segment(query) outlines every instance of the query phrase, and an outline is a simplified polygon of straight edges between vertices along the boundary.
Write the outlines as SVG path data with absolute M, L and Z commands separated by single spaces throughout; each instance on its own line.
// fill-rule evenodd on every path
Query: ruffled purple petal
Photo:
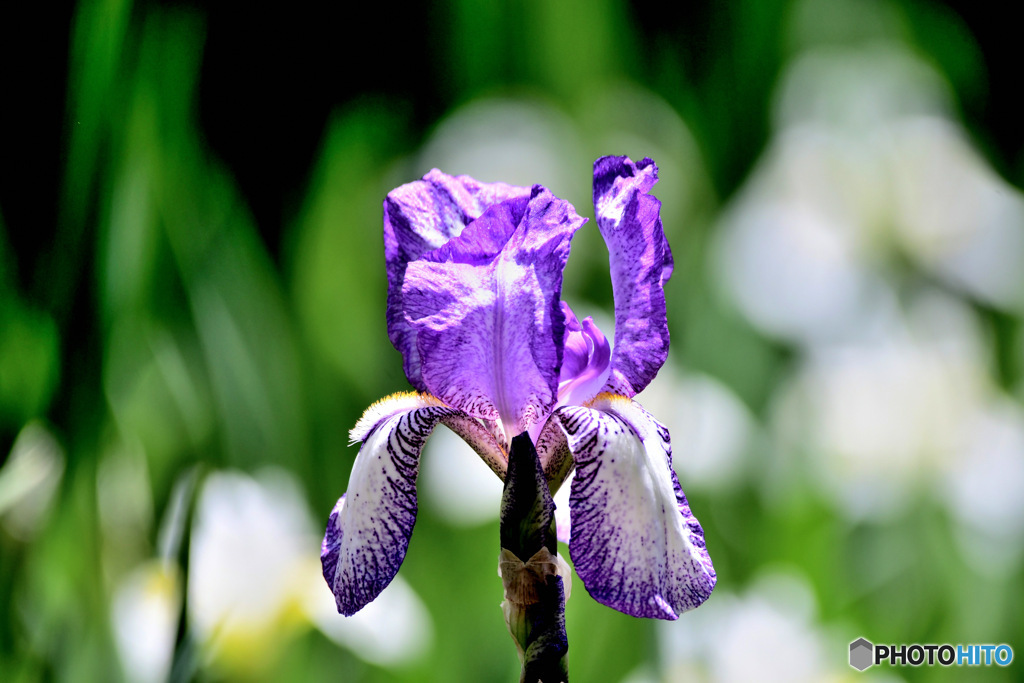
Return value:
M 384 235 L 386 266 L 389 287 L 387 309 L 388 333 L 393 344 L 403 355 L 405 372 L 411 384 L 422 392 L 426 388 L 421 377 L 415 330 L 409 326 L 402 312 L 402 286 L 407 264 L 459 235 L 467 224 L 478 218 L 491 206 L 516 197 L 527 199 L 530 194 L 530 188 L 512 186 L 501 183 L 481 183 L 467 176 L 452 177 L 434 169 L 421 180 L 403 185 L 389 193 L 384 203 Z
M 330 515 L 321 549 L 322 572 L 335 597 L 338 611 L 347 616 L 354 614 L 371 601 L 392 581 L 404 559 L 417 514 L 417 498 L 415 486 L 421 449 L 438 421 L 448 424 L 461 435 L 470 419 L 458 410 L 441 404 L 433 398 L 400 393 L 371 406 L 352 432 L 353 438 L 363 441 L 350 477 L 348 490 L 339 500 Z M 474 449 L 488 451 L 496 458 L 500 450 L 492 438 L 488 444 L 482 429 L 470 435 Z
M 626 156 L 598 158 L 594 165 L 593 194 L 597 223 L 609 250 L 611 275 L 615 307 L 615 333 L 611 375 L 605 389 L 631 397 L 646 387 L 667 359 L 669 336 L 663 287 L 671 275 L 673 267 L 672 255 L 663 231 L 660 216 L 660 201 L 648 193 L 657 181 L 657 166 L 648 157 L 636 164 Z
M 501 421 L 508 439 L 545 418 L 556 400 L 564 329 L 564 315 L 559 304 L 563 270 L 568 257 L 570 238 L 584 222 L 568 202 L 558 199 L 541 186 L 535 186 L 525 207 L 515 198 L 491 207 L 456 238 L 407 266 L 402 292 L 402 307 L 409 326 L 416 336 L 421 378 L 429 391 L 448 404 L 480 419 Z
M 589 316 L 580 323 L 568 305 L 562 301 L 561 306 L 565 316 L 566 324 L 563 345 L 563 359 L 559 378 L 558 399 L 559 405 L 579 405 L 597 395 L 608 380 L 610 369 L 611 348 L 606 338 Z
M 604 394 L 591 403 L 591 407 L 562 407 L 554 414 L 564 427 L 577 465 L 569 502 L 572 527 L 569 548 L 575 568 L 590 594 L 601 603 L 632 616 L 672 619 L 706 601 L 716 583 L 716 574 L 705 546 L 702 528 L 691 512 L 671 465 L 669 432 L 632 399 Z

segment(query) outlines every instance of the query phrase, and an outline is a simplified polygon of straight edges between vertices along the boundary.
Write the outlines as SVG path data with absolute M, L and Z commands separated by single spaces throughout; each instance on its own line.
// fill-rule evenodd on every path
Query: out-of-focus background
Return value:
M 672 357 L 639 400 L 671 429 L 677 474 L 704 529 L 720 582 L 706 605 L 672 623 L 635 620 L 594 603 L 578 581 L 567 609 L 571 672 L 577 681 L 926 680 L 934 669 L 848 668 L 847 644 L 861 635 L 876 643 L 1006 643 L 1021 648 L 1024 553 L 1024 114 L 1019 100 L 1021 55 L 1012 23 L 970 5 L 914 0 L 741 0 L 670 9 L 615 0 L 365 3 L 326 10 L 308 3 L 259 9 L 249 4 L 84 0 L 72 6 L 37 5 L 28 22 L 3 9 L 0 181 L 0 680 L 13 681 L 516 681 L 519 665 L 501 617 L 496 514 L 501 483 L 443 427 L 425 449 L 419 483 L 420 513 L 406 561 L 392 587 L 354 619 L 338 617 L 319 571 L 319 538 L 356 455 L 346 436 L 366 405 L 408 385 L 386 333 L 381 204 L 387 191 L 436 167 L 483 180 L 545 185 L 590 217 L 591 163 L 602 154 L 650 155 L 660 166 L 664 226 L 677 260 L 667 291 Z M 593 223 L 575 239 L 563 297 L 612 333 L 607 253 Z M 1013 666 L 945 672 L 962 680 L 1019 680 Z

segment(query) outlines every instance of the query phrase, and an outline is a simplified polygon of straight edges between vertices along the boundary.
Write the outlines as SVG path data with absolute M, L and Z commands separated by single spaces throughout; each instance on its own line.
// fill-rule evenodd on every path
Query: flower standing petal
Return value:
M 605 390 L 630 397 L 641 391 L 654 377 L 667 358 L 669 343 L 664 287 L 673 270 L 673 259 L 660 219 L 660 201 L 648 193 L 657 181 L 657 165 L 647 157 L 636 164 L 626 157 L 605 156 L 594 162 L 593 195 L 597 224 L 609 250 L 611 275 L 615 307 L 615 333 L 612 361 L 612 371 Z
M 604 335 L 589 316 L 580 323 L 566 302 L 560 303 L 566 320 L 562 365 L 559 377 L 558 405 L 580 405 L 598 394 L 609 378 L 611 349 Z
M 506 441 L 547 417 L 556 402 L 565 323 L 560 303 L 562 275 L 568 256 L 571 237 L 584 221 L 569 204 L 536 185 L 525 207 L 516 198 L 491 207 L 456 238 L 407 265 L 401 297 L 406 319 L 416 334 L 422 380 L 430 392 L 448 404 L 480 419 L 502 422 Z
M 411 384 L 420 392 L 426 389 L 421 377 L 415 331 L 407 323 L 402 312 L 402 285 L 407 264 L 459 235 L 467 224 L 478 218 L 491 206 L 516 197 L 529 198 L 530 188 L 513 186 L 502 183 L 481 183 L 467 176 L 452 177 L 434 169 L 420 180 L 400 186 L 388 194 L 384 204 L 384 236 L 386 268 L 389 285 L 387 308 L 388 332 L 392 343 L 403 355 L 405 372 Z
M 573 564 L 589 593 L 599 602 L 631 616 L 676 619 L 680 613 L 699 606 L 710 594 L 716 582 L 716 574 L 706 549 L 701 526 L 692 513 L 671 466 L 671 449 L 668 431 L 637 403 L 625 397 L 602 394 L 586 407 L 562 407 L 554 414 L 565 430 L 577 466 L 569 501 L 572 523 L 570 552 Z
M 323 574 L 334 594 L 339 612 L 349 617 L 374 599 L 394 578 L 404 558 L 417 514 L 416 480 L 421 449 L 438 422 L 443 422 L 466 439 L 494 469 L 504 469 L 504 457 L 499 446 L 480 424 L 456 409 L 443 405 L 432 397 L 408 393 L 394 395 L 373 405 L 352 431 L 353 439 L 363 441 L 350 477 L 348 490 L 339 500 L 330 515 L 321 550 Z

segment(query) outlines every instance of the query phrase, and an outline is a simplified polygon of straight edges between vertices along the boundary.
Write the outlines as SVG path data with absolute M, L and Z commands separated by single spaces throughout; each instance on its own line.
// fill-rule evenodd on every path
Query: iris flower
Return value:
M 553 490 L 575 469 L 570 491 L 570 558 L 587 591 L 599 602 L 632 616 L 671 619 L 703 603 L 717 580 L 702 533 L 672 468 L 669 431 L 633 399 L 654 377 L 668 356 L 669 339 L 663 286 L 672 273 L 673 259 L 660 220 L 660 201 L 648 193 L 657 180 L 657 167 L 649 158 L 635 163 L 627 157 L 603 157 L 594 163 L 593 194 L 597 224 L 609 250 L 615 309 L 614 346 L 588 317 L 580 322 L 560 295 L 572 235 L 586 222 L 569 203 L 538 184 L 529 188 L 449 176 L 436 170 L 389 193 L 384 204 L 384 243 L 388 282 L 387 321 L 390 340 L 403 355 L 405 375 L 417 391 L 392 395 L 372 405 L 351 431 L 351 441 L 361 443 L 346 491 L 330 515 L 321 553 L 323 571 L 341 614 L 352 615 L 376 597 L 395 576 L 405 556 L 417 513 L 416 480 L 421 449 L 438 422 L 463 438 L 498 476 L 504 478 L 511 437 L 528 432 Z

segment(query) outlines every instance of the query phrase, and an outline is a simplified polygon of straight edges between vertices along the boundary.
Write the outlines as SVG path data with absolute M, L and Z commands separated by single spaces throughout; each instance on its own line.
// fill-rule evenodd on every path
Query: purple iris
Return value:
M 615 306 L 615 340 L 612 348 L 590 317 L 580 322 L 560 296 L 572 235 L 585 223 L 572 206 L 539 185 L 528 188 L 479 182 L 466 176 L 450 177 L 436 170 L 389 193 L 384 205 L 384 241 L 389 288 L 387 314 L 389 337 L 403 356 L 406 375 L 417 391 L 393 395 L 372 405 L 350 433 L 361 444 L 346 491 L 330 515 L 322 549 L 323 572 L 342 614 L 352 615 L 375 598 L 395 576 L 405 555 L 417 513 L 416 480 L 421 447 L 439 421 L 458 433 L 502 479 L 512 437 L 528 431 L 554 490 L 574 468 L 569 501 L 572 529 L 569 550 L 577 573 L 594 599 L 629 615 L 673 619 L 708 598 L 717 580 L 702 534 L 672 469 L 669 431 L 631 398 L 652 380 L 668 356 L 669 340 L 663 286 L 673 271 L 672 255 L 662 229 L 659 200 L 648 193 L 657 180 L 657 166 L 648 158 L 636 164 L 627 157 L 603 157 L 594 163 L 593 196 L 598 227 L 608 247 Z

